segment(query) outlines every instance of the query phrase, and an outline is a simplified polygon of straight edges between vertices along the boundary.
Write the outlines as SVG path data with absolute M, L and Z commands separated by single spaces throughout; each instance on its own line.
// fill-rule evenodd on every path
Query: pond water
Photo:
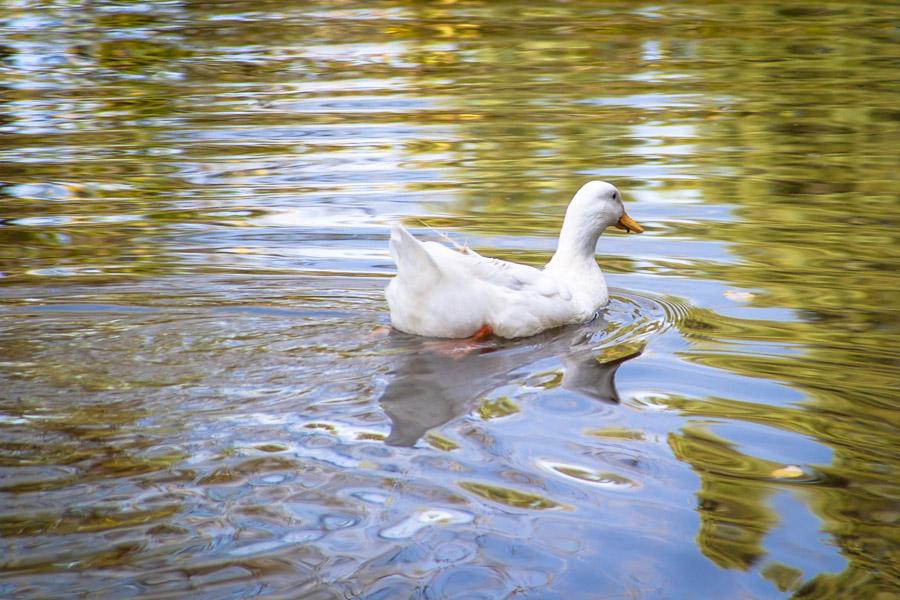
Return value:
M 900 593 L 897 523 L 900 512 L 898 156 L 900 129 L 897 11 L 889 2 L 580 2 L 442 1 L 137 1 L 0 0 L 0 597 L 307 598 L 896 598 Z M 594 178 L 615 182 L 645 234 L 606 233 L 597 254 L 612 291 L 611 305 L 596 321 L 514 341 L 447 342 L 391 333 L 383 290 L 394 269 L 387 252 L 388 223 L 400 220 L 424 238 L 438 239 L 432 228 L 484 253 L 539 266 L 550 257 L 566 204 L 579 185 Z

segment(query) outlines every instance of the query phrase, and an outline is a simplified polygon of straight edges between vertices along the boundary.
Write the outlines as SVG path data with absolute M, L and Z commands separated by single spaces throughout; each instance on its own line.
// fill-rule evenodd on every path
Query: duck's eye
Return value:
M 617 197 L 617 192 L 613 192 L 612 197 L 613 199 L 617 199 L 618 195 Z

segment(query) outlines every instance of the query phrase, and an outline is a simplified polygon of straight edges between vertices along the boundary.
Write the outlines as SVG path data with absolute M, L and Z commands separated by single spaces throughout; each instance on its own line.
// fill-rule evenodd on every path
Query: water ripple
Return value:
M 887 4 L 834 1 L 825 7 L 685 2 L 663 8 L 645 3 L 359 3 L 142 2 L 22 0 L 4 5 L 0 49 L 0 597 L 398 597 L 625 597 L 889 597 L 897 587 L 890 554 L 897 465 L 892 391 L 896 385 L 896 161 L 895 18 Z M 597 255 L 613 291 L 610 304 L 594 321 L 523 340 L 427 341 L 390 331 L 382 289 L 394 270 L 387 252 L 387 223 L 433 227 L 481 252 L 538 266 L 549 260 L 570 193 L 591 177 L 612 179 L 645 235 L 604 234 Z

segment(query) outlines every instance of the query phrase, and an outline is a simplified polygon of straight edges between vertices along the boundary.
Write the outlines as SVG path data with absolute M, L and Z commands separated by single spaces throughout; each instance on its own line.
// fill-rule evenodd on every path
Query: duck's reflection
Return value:
M 560 385 L 565 389 L 602 401 L 614 403 L 619 401 L 614 382 L 614 374 L 621 363 L 639 354 L 635 351 L 604 363 L 596 341 L 610 327 L 605 320 L 598 318 L 588 324 L 558 329 L 525 339 L 512 341 L 492 339 L 481 342 L 425 339 L 392 332 L 387 344 L 397 351 L 398 362 L 380 399 L 381 405 L 392 421 L 391 433 L 385 442 L 395 446 L 412 446 L 429 430 L 444 424 L 470 411 L 474 402 L 496 388 L 525 379 L 540 361 L 557 359 L 564 370 Z

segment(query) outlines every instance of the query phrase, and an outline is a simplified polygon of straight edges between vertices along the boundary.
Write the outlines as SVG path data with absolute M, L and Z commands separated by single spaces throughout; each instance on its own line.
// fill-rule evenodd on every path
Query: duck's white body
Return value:
M 598 181 L 585 184 L 573 198 L 567 211 L 556 253 L 543 270 L 527 266 L 482 256 L 469 249 L 452 249 L 440 243 L 419 241 L 400 225 L 394 225 L 391 230 L 390 250 L 399 271 L 387 286 L 386 295 L 390 309 L 392 326 L 402 331 L 419 335 L 449 338 L 465 338 L 487 327 L 495 334 L 505 338 L 530 336 L 552 327 L 590 320 L 608 301 L 607 285 L 594 257 L 596 242 L 603 229 L 611 224 L 641 232 L 640 227 L 626 215 L 618 191 L 610 184 Z

